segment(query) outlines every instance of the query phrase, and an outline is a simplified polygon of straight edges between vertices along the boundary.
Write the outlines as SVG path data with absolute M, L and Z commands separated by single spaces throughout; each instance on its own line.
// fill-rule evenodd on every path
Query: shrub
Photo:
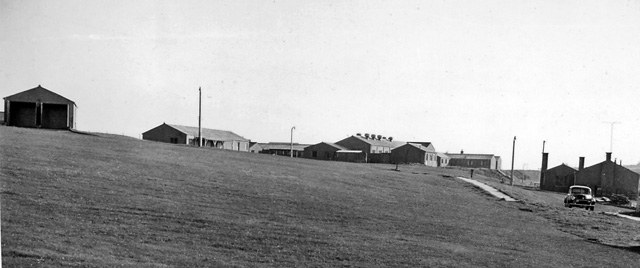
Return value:
M 611 203 L 615 204 L 616 205 L 628 205 L 630 202 L 629 198 L 624 195 L 620 194 L 613 194 L 610 199 L 611 199 Z

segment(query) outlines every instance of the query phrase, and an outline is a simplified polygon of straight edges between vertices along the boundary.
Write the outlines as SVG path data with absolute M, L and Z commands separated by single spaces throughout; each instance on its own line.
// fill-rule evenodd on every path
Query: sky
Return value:
M 563 163 L 576 167 L 580 156 L 585 156 L 587 166 L 603 161 L 608 150 L 625 165 L 640 163 L 640 109 L 640 1 L 493 1 L 385 1 L 365 0 L 269 1 L 251 0 L 215 1 L 27 0 L 0 0 L 0 94 L 5 97 L 40 85 L 74 101 L 78 105 L 77 129 L 86 131 L 122 134 L 140 138 L 142 133 L 163 123 L 198 126 L 198 88 L 202 88 L 202 127 L 229 130 L 257 142 L 289 142 L 292 126 L 294 143 L 336 142 L 356 133 L 376 133 L 399 141 L 431 141 L 438 152 L 495 154 L 503 157 L 502 169 L 510 169 L 515 136 L 514 168 L 540 169 L 543 140 L 551 168 Z

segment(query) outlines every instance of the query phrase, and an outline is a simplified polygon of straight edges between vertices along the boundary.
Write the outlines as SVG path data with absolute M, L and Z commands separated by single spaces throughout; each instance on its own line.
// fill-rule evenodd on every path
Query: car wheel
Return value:
M 594 211 L 595 207 L 593 206 L 589 208 L 591 209 L 589 210 Z

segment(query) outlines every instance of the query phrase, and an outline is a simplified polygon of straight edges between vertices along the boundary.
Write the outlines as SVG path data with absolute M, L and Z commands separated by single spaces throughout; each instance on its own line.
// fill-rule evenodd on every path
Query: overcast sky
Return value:
M 203 88 L 203 127 L 230 130 L 255 142 L 289 141 L 291 126 L 295 126 L 293 141 L 301 143 L 335 142 L 355 133 L 375 133 L 406 141 L 431 141 L 440 152 L 491 153 L 503 157 L 503 169 L 510 169 L 513 137 L 517 135 L 515 168 L 539 169 L 543 139 L 550 154 L 550 167 L 565 163 L 577 167 L 579 156 L 586 156 L 586 166 L 602 161 L 610 147 L 611 122 L 621 122 L 614 126 L 613 156 L 628 165 L 640 162 L 640 1 L 316 1 L 257 1 L 251 0 L 215 1 L 17 1 L 0 0 L 0 94 L 4 97 L 41 85 L 76 102 L 78 109 L 77 129 L 135 136 L 163 123 L 198 126 L 198 86 Z

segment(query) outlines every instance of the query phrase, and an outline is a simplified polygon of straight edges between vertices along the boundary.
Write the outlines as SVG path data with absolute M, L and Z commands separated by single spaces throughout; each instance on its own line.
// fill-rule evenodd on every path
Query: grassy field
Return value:
M 542 192 L 502 185 L 496 179 L 479 175 L 473 177 L 507 190 L 523 202 L 502 202 L 453 177 L 468 174 L 465 170 L 428 168 L 423 166 L 401 166 L 398 172 L 393 165 L 328 162 L 164 144 L 105 134 L 83 135 L 69 132 L 0 127 L 2 226 L 2 260 L 6 267 L 538 267 L 638 267 L 639 256 L 636 237 L 640 234 L 640 223 L 604 215 L 598 211 L 572 210 L 558 206 Z

